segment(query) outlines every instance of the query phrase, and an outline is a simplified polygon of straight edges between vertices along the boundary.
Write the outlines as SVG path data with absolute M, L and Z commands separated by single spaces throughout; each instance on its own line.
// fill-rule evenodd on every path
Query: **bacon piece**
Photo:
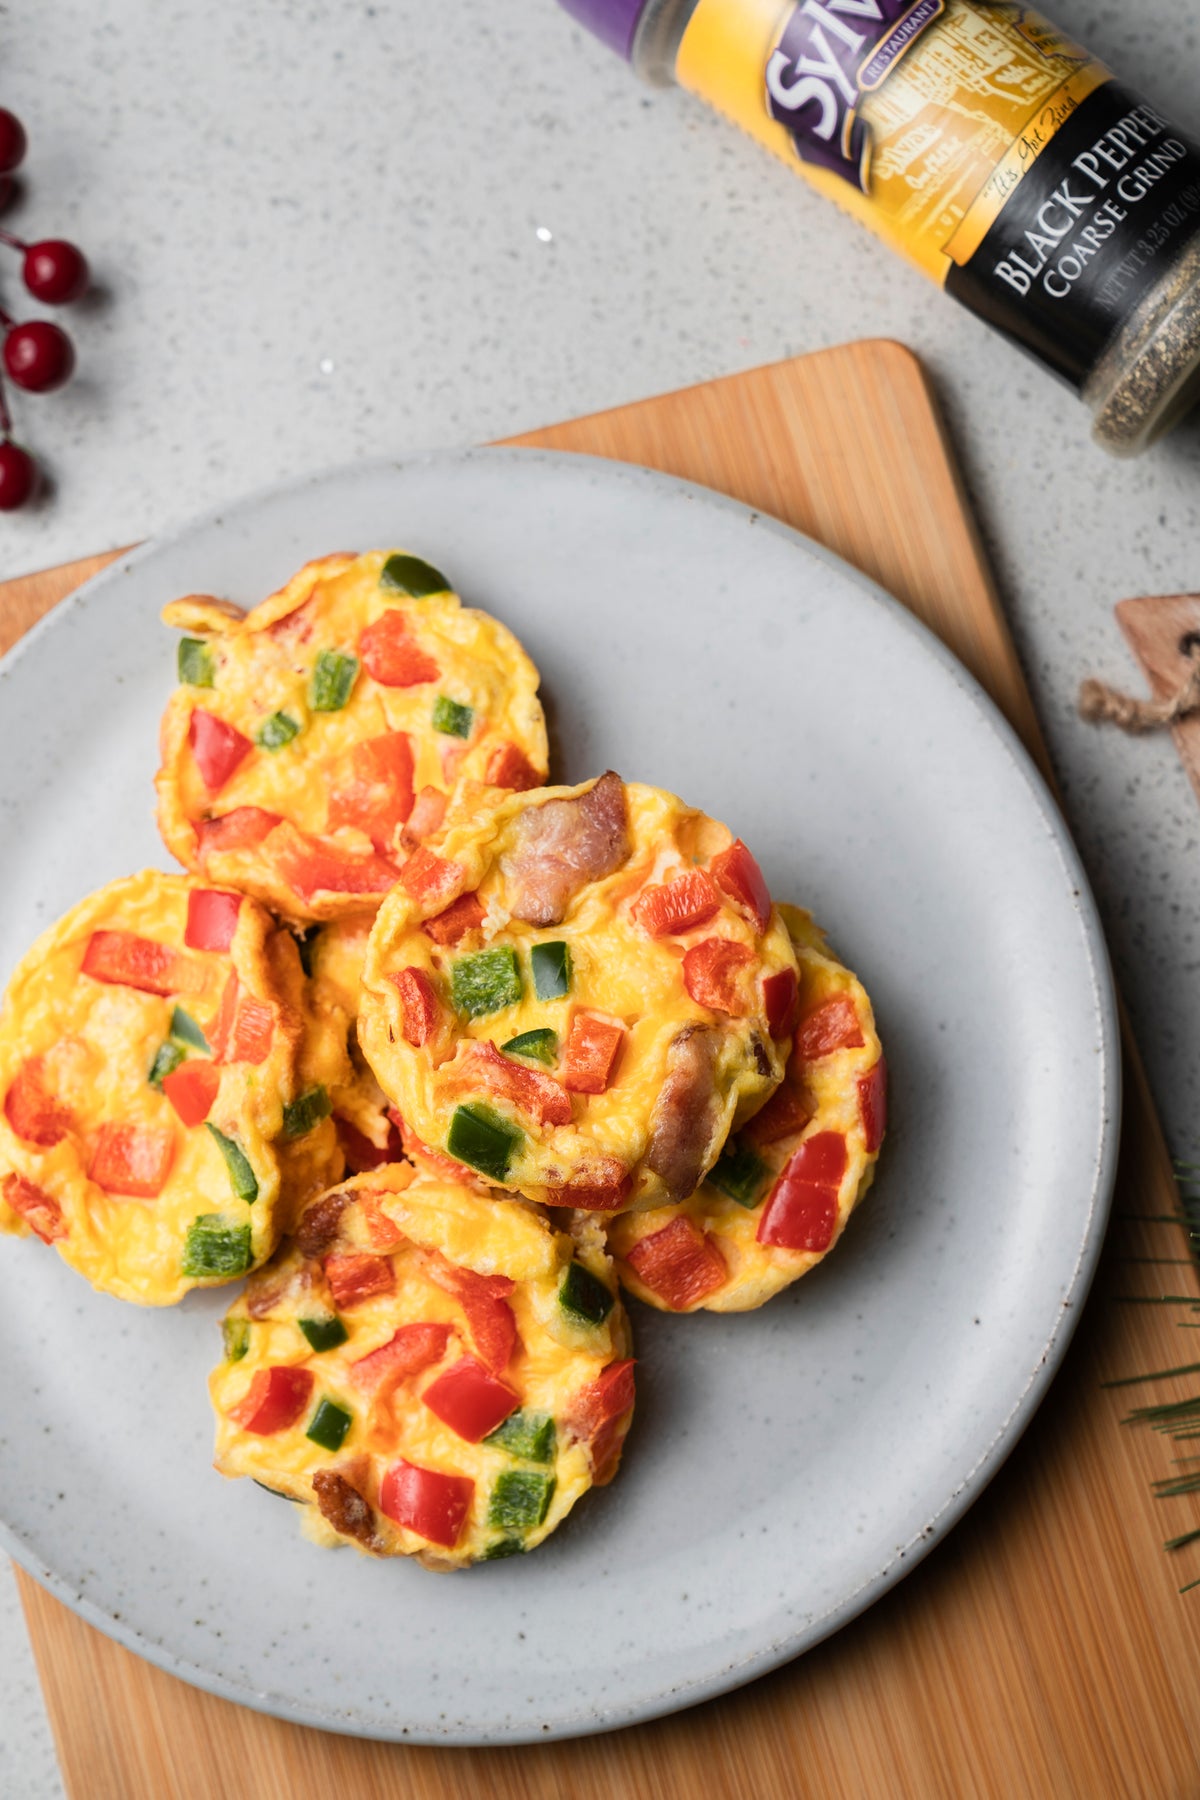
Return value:
M 840 995 L 826 1001 L 808 1013 L 800 1022 L 796 1030 L 794 1054 L 805 1062 L 817 1060 L 839 1049 L 860 1048 L 865 1042 L 857 1012 L 849 996 Z
M 428 785 L 420 790 L 401 836 L 401 842 L 404 849 L 412 850 L 424 839 L 434 834 L 442 826 L 449 798 L 441 789 Z
M 705 939 L 689 948 L 683 959 L 683 981 L 689 995 L 700 1007 L 734 1016 L 743 1016 L 753 1008 L 747 1004 L 745 984 L 741 978 L 744 971 L 757 960 L 753 951 L 735 940 L 719 937 Z
M 280 815 L 256 807 L 248 806 L 196 823 L 199 859 L 202 863 L 210 854 L 257 847 L 282 820 Z
M 19 1069 L 6 1094 L 4 1105 L 5 1114 L 14 1132 L 25 1141 L 43 1148 L 53 1147 L 68 1135 L 73 1125 L 73 1117 L 69 1109 L 45 1090 L 43 1083 L 43 1058 L 39 1056 L 28 1060 Z
M 517 791 L 527 791 L 543 784 L 544 778 L 532 765 L 522 751 L 510 741 L 505 741 L 494 749 L 487 764 L 485 779 L 489 785 Z
M 453 1068 L 443 1070 L 447 1092 L 475 1093 L 481 1087 L 493 1096 L 507 1100 L 541 1125 L 570 1125 L 573 1116 L 570 1098 L 559 1083 L 549 1076 L 520 1066 L 504 1056 L 489 1042 L 471 1042 Z
M 385 1554 L 385 1542 L 376 1530 L 374 1511 L 359 1490 L 344 1476 L 335 1469 L 320 1469 L 313 1473 L 312 1483 L 317 1505 L 324 1518 L 340 1535 L 350 1538 L 372 1553 Z
M 408 733 L 396 730 L 359 743 L 336 765 L 328 798 L 327 825 L 330 831 L 347 825 L 368 835 L 381 858 L 389 854 L 397 833 L 409 817 L 414 804 L 412 747 Z
M 514 823 L 514 847 L 501 859 L 501 870 L 508 883 L 508 908 L 514 917 L 541 927 L 560 923 L 573 896 L 586 884 L 609 875 L 627 860 L 631 850 L 624 783 L 610 770 L 585 794 L 575 799 L 559 799 L 528 807 Z
M 386 1343 L 350 1365 L 350 1380 L 363 1392 L 377 1395 L 442 1360 L 453 1330 L 449 1324 L 437 1322 L 417 1322 L 400 1327 Z
M 443 946 L 455 946 L 467 932 L 479 928 L 485 917 L 485 910 L 476 892 L 462 895 L 441 913 L 424 922 L 422 929 L 433 941 Z
M 294 1264 L 270 1281 L 257 1278 L 246 1289 L 247 1311 L 252 1318 L 259 1320 L 270 1316 L 283 1301 L 287 1300 L 289 1314 L 294 1313 L 302 1298 L 312 1291 L 315 1270 L 310 1262 L 298 1266 Z
M 661 1298 L 670 1310 L 685 1312 L 725 1283 L 728 1273 L 724 1259 L 715 1243 L 685 1215 L 680 1215 L 664 1228 L 640 1240 L 628 1253 L 626 1259 L 645 1285 Z
M 693 1193 L 711 1162 L 715 1136 L 720 1124 L 720 1107 L 715 1082 L 715 1066 L 721 1040 L 720 1032 L 708 1026 L 691 1026 L 678 1033 L 669 1050 L 667 1075 L 652 1114 L 646 1166 L 661 1178 L 671 1201 L 683 1201 Z
M 10 1209 L 24 1219 L 31 1229 L 44 1243 L 49 1244 L 68 1235 L 68 1230 L 59 1203 L 42 1189 L 19 1174 L 13 1173 L 4 1178 L 3 1197 Z
M 295 1242 L 304 1257 L 315 1259 L 324 1255 L 338 1239 L 341 1217 L 352 1196 L 347 1191 L 335 1191 L 322 1197 L 304 1211 L 296 1229 Z

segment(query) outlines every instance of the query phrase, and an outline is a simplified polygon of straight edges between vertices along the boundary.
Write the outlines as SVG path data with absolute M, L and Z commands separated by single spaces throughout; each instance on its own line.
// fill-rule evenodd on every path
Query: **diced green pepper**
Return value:
M 178 679 L 182 684 L 210 689 L 215 686 L 216 665 L 212 650 L 206 641 L 198 638 L 185 637 L 179 642 L 177 659 Z
M 446 1144 L 448 1154 L 454 1159 L 498 1181 L 505 1180 L 516 1146 L 523 1140 L 523 1133 L 490 1108 L 481 1104 L 470 1103 L 457 1107 L 452 1117 Z
M 380 574 L 380 587 L 400 593 L 414 599 L 421 599 L 436 593 L 452 591 L 449 583 L 442 573 L 419 557 L 405 554 L 393 554 L 386 561 Z
M 288 1139 L 297 1139 L 308 1135 L 324 1119 L 330 1115 L 332 1106 L 327 1090 L 323 1085 L 316 1085 L 283 1107 L 283 1136 Z
M 537 1061 L 551 1067 L 557 1059 L 558 1035 L 553 1029 L 544 1028 L 529 1031 L 518 1035 L 501 1046 L 504 1053 Z
M 440 694 L 435 701 L 432 714 L 432 724 L 435 731 L 465 739 L 470 737 L 473 725 L 474 713 L 472 708 Z
M 306 1433 L 308 1439 L 324 1449 L 335 1452 L 340 1449 L 353 1421 L 353 1416 L 349 1411 L 326 1398 L 322 1398 Z
M 553 1463 L 556 1451 L 556 1427 L 552 1415 L 523 1409 L 511 1415 L 495 1430 L 483 1440 L 490 1445 L 504 1450 L 514 1457 L 537 1463 Z
M 487 1526 L 507 1530 L 527 1530 L 541 1525 L 546 1517 L 556 1484 L 554 1476 L 528 1471 L 507 1471 L 498 1477 L 490 1497 L 487 1518 Z
M 360 668 L 359 658 L 339 651 L 322 650 L 317 656 L 310 681 L 308 700 L 310 708 L 317 712 L 334 712 L 344 709 L 348 703 Z
M 209 1043 L 199 1025 L 182 1007 L 176 1006 L 173 1011 L 170 1023 L 169 1032 L 170 1037 L 179 1043 L 188 1045 L 207 1053 L 210 1049 Z
M 516 951 L 511 947 L 500 947 L 456 958 L 451 967 L 451 996 L 455 1009 L 469 1018 L 495 1013 L 519 1002 L 523 991 Z
M 279 711 L 267 718 L 256 733 L 256 741 L 259 746 L 269 751 L 277 751 L 292 741 L 300 732 L 300 725 L 286 713 Z
M 221 1329 L 226 1360 L 232 1363 L 242 1360 L 248 1352 L 250 1339 L 250 1324 L 247 1319 L 239 1317 L 228 1317 L 222 1321 Z
M 157 1052 L 148 1077 L 150 1085 L 160 1089 L 164 1078 L 174 1072 L 185 1059 L 185 1051 L 177 1044 L 167 1041 L 160 1046 Z
M 219 1214 L 197 1216 L 187 1231 L 181 1271 L 188 1277 L 236 1277 L 247 1272 L 253 1262 L 250 1225 L 232 1226 Z
M 335 1315 L 327 1318 L 301 1318 L 297 1320 L 298 1327 L 314 1352 L 320 1353 L 337 1348 L 347 1341 L 348 1333 L 341 1319 Z
M 714 1187 L 741 1206 L 750 1209 L 756 1205 L 768 1172 L 767 1167 L 756 1154 L 747 1147 L 736 1142 L 730 1142 L 707 1178 Z
M 521 1538 L 507 1537 L 495 1542 L 485 1550 L 481 1559 L 486 1561 L 506 1559 L 511 1556 L 525 1554 L 525 1543 Z
M 226 1163 L 233 1192 L 240 1199 L 250 1204 L 257 1199 L 259 1190 L 258 1182 L 253 1167 L 241 1146 L 232 1138 L 228 1137 L 210 1122 L 206 1122 L 206 1128 L 216 1142 Z
M 565 941 L 554 941 L 535 944 L 531 949 L 530 958 L 536 996 L 540 1000 L 550 1000 L 564 996 L 570 991 L 572 976 L 572 961 L 570 947 Z
M 607 1287 L 578 1261 L 572 1261 L 565 1271 L 558 1290 L 559 1305 L 565 1312 L 589 1325 L 598 1327 L 604 1323 L 613 1307 L 613 1298 Z

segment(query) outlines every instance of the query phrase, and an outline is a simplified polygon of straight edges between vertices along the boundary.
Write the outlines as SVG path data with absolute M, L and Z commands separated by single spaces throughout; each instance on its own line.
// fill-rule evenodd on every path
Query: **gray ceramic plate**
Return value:
M 894 1122 L 875 1189 L 827 1264 L 756 1315 L 671 1320 L 634 1307 L 641 1399 L 622 1474 L 535 1555 L 450 1577 L 308 1547 L 283 1501 L 212 1473 L 206 1374 L 218 1350 L 219 1295 L 197 1296 L 175 1312 L 144 1312 L 95 1295 L 36 1242 L 0 1243 L 0 1538 L 21 1563 L 91 1622 L 179 1676 L 234 1700 L 316 1726 L 416 1742 L 497 1743 L 595 1731 L 665 1712 L 733 1687 L 811 1646 L 872 1602 L 952 1526 L 1010 1449 L 1051 1379 L 1090 1279 L 1107 1209 L 1117 1136 L 1119 1063 L 1110 975 L 1091 897 L 1055 807 L 1007 727 L 959 665 L 897 605 L 818 547 L 724 499 L 647 472 L 579 458 L 490 450 L 361 467 L 251 499 L 124 559 L 56 611 L 0 667 L 0 826 L 4 881 L 0 966 L 5 975 L 33 935 L 92 886 L 163 858 L 151 817 L 157 719 L 173 678 L 174 637 L 157 623 L 163 601 L 199 589 L 253 603 L 309 557 L 334 549 L 404 543 L 445 568 L 465 595 L 514 627 L 543 671 L 564 779 L 579 780 L 607 767 L 672 789 L 726 821 L 753 846 L 776 893 L 809 904 L 872 992 L 894 1074 Z

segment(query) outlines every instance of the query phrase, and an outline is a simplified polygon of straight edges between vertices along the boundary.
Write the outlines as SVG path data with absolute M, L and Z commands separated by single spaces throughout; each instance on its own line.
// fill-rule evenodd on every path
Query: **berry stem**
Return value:
M 6 331 L 13 329 L 16 324 L 15 319 L 0 306 L 0 327 Z
M 12 421 L 8 406 L 7 399 L 2 381 L 0 381 L 0 440 L 7 440 L 11 438 L 12 432 Z
M 9 232 L 0 230 L 0 242 L 5 244 L 23 253 L 27 251 L 29 247 L 25 242 Z

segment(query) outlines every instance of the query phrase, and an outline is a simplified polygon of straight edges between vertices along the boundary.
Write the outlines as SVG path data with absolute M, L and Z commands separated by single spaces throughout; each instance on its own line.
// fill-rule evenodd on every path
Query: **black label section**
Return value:
M 1077 388 L 1082 387 L 1117 329 L 1178 258 L 1200 224 L 1200 148 L 1178 133 L 1158 112 L 1122 86 L 1109 82 L 1088 97 L 1030 166 L 976 253 L 964 267 L 951 266 L 946 290 Z

